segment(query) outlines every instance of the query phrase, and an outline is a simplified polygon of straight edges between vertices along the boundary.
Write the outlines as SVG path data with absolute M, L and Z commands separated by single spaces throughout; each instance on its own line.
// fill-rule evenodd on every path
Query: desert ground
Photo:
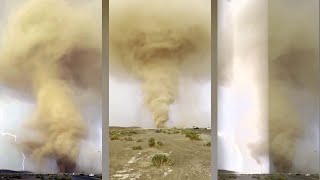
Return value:
M 30 180 L 101 180 L 102 178 L 101 174 L 97 175 L 93 175 L 77 174 L 36 174 L 29 172 L 28 173 L 22 172 L 7 172 L 7 170 L 0 170 L 0 179 L 5 180 L 17 180 L 21 179 Z
M 204 129 L 179 129 L 175 128 L 169 129 L 161 129 L 159 133 L 154 129 L 128 128 L 110 127 L 110 135 L 109 133 L 110 142 L 109 146 L 110 152 L 109 156 L 110 160 L 109 164 L 110 172 L 110 180 L 137 180 L 139 179 L 144 180 L 148 179 L 157 180 L 165 179 L 166 180 L 211 180 L 211 172 L 210 168 L 211 164 L 211 131 Z
M 260 174 L 236 174 L 219 174 L 218 179 L 219 180 L 319 180 L 319 175 L 313 174 L 308 176 L 301 174 Z

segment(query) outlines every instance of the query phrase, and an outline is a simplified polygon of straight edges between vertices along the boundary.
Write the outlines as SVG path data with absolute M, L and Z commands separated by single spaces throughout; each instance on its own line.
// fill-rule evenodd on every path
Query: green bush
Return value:
M 193 141 L 197 141 L 201 140 L 200 135 L 195 133 L 190 133 L 185 136 L 190 138 L 189 139 Z
M 174 160 L 170 158 L 164 154 L 157 154 L 153 156 L 151 160 L 153 165 L 153 166 L 158 167 L 165 165 L 170 166 L 174 164 Z
M 182 134 L 185 134 L 185 137 L 187 137 L 191 140 L 201 140 L 200 135 L 200 133 L 198 132 L 193 131 L 189 130 L 184 130 L 183 129 Z
M 148 143 L 149 147 L 154 147 L 156 144 L 156 142 L 154 138 L 149 138 Z
M 211 147 L 211 142 L 208 142 L 203 145 L 205 146 Z

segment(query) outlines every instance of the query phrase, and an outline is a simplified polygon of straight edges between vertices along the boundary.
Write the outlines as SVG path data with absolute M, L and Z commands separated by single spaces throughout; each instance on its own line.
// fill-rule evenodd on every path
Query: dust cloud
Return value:
M 262 131 L 258 134 L 266 133 L 267 137 L 256 143 L 250 143 L 246 146 L 250 149 L 250 155 L 260 166 L 264 157 L 270 157 L 270 172 L 291 172 L 296 171 L 309 173 L 318 172 L 319 166 L 319 76 L 319 1 L 315 0 L 306 1 L 300 0 L 270 0 L 262 7 L 263 1 L 254 1 L 245 0 L 241 1 L 223 1 L 223 15 L 221 23 L 220 42 L 220 61 L 219 86 L 231 86 L 233 79 L 238 79 L 242 83 L 246 83 L 244 89 L 252 95 L 253 89 L 259 89 L 265 92 L 258 95 L 260 99 L 266 98 L 267 102 L 261 101 L 260 106 L 264 103 L 269 105 L 264 107 L 258 107 L 260 111 L 267 112 L 266 116 L 254 117 L 260 124 L 255 124 L 253 119 L 249 124 L 242 123 L 248 129 Z M 240 118 L 231 123 L 230 117 L 226 122 L 221 121 L 218 125 L 229 124 L 236 126 Z M 248 119 L 253 117 L 256 106 L 253 106 Z M 267 8 L 267 20 L 260 14 Z M 251 67 L 255 73 L 247 75 Z M 249 161 L 245 160 L 245 168 L 249 167 Z M 264 54 L 260 50 L 264 48 L 269 51 Z M 267 117 L 266 125 L 262 120 Z M 232 158 L 231 164 L 237 164 Z M 246 136 L 245 139 L 249 139 L 253 136 Z M 256 53 L 255 58 L 249 58 Z M 242 91 L 237 86 L 236 91 Z M 245 135 L 248 132 L 240 132 Z M 243 144 L 243 138 L 239 140 Z M 257 168 L 257 164 L 251 170 Z M 264 73 L 268 74 L 266 79 Z M 306 156 L 306 152 L 311 155 Z
M 298 0 L 288 1 L 290 0 L 273 0 L 269 2 L 269 74 L 270 79 L 269 86 L 269 140 L 270 156 L 276 172 L 288 172 L 294 169 L 295 166 L 294 161 L 298 147 L 298 143 L 305 135 L 304 131 L 309 128 L 310 120 L 310 115 L 304 116 L 305 108 L 314 109 L 319 103 L 310 101 L 304 108 L 302 104 L 295 106 L 292 95 L 292 91 L 306 91 L 313 94 L 314 97 L 318 97 L 319 93 L 318 83 L 319 71 L 319 1 L 315 0 L 306 1 Z M 315 164 L 311 163 L 305 170 L 312 168 Z M 308 149 L 312 147 L 302 147 Z M 300 96 L 305 96 L 300 93 Z
M 77 102 L 77 97 L 81 91 L 86 91 L 99 96 L 101 92 L 101 30 L 100 19 L 94 11 L 100 1 L 92 1 L 90 6 L 74 6 L 70 1 L 58 0 L 28 0 L 14 10 L 8 19 L 1 38 L 0 57 L 0 84 L 23 93 L 27 93 L 35 98 L 36 108 L 32 115 L 25 122 L 24 127 L 33 133 L 24 136 L 20 148 L 29 156 L 36 161 L 39 168 L 44 165 L 47 159 L 55 159 L 60 172 L 74 172 L 77 168 L 77 161 L 79 157 L 81 144 L 89 135 L 88 127 L 80 108 L 81 103 Z
M 178 92 L 179 77 L 187 76 L 198 77 L 208 77 L 210 70 L 210 45 L 211 41 L 210 28 L 210 8 L 206 1 L 186 0 L 171 0 L 157 1 L 139 0 L 133 1 L 125 0 L 121 1 L 115 0 L 110 0 L 109 23 L 109 44 L 110 54 L 109 56 L 110 72 L 119 78 L 125 77 L 123 74 L 127 73 L 142 81 L 142 90 L 144 98 L 144 103 L 151 113 L 156 127 L 159 128 L 166 127 L 166 123 L 169 119 L 169 113 L 170 107 L 176 100 Z

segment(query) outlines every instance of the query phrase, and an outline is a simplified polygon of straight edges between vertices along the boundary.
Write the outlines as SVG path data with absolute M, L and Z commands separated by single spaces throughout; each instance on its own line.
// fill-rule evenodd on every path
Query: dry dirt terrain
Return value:
M 154 129 L 130 128 L 120 128 L 110 127 L 110 166 L 110 180 L 139 180 L 137 179 L 145 180 L 150 179 L 155 180 L 159 180 L 163 179 L 168 180 L 210 180 L 211 174 L 210 170 L 211 162 L 211 144 L 205 144 L 211 141 L 210 130 L 200 129 L 201 130 L 185 129 L 164 129 L 157 133 Z M 158 167 L 153 163 L 152 158 L 158 154 L 164 155 L 170 160 L 169 163 L 164 163 Z M 156 146 L 152 147 L 149 146 L 149 138 L 154 138 Z M 201 140 L 197 140 L 197 136 L 201 138 Z M 138 149 L 134 151 L 133 146 Z M 188 133 L 190 137 L 186 137 Z M 198 134 L 195 138 L 194 134 Z
M 7 172 L 1 172 L 1 169 L 0 171 L 0 179 L 5 180 L 17 180 L 21 179 L 28 180 L 101 180 L 102 178 L 101 174 L 92 176 L 87 175 L 83 174 L 41 174 L 25 173 L 21 172 L 17 172 L 13 173 L 11 172 L 5 173 Z
M 286 174 L 219 174 L 218 176 L 218 180 L 319 180 L 319 175 L 313 174 L 308 176 L 301 174 L 302 175 L 290 174 L 292 175 Z

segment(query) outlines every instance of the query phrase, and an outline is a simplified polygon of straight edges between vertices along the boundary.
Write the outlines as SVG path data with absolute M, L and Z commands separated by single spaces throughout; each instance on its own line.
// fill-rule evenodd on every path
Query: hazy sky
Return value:
M 21 101 L 21 100 L 5 95 L 4 90 L 0 89 L 0 132 L 9 132 L 13 134 L 18 134 L 21 123 L 29 113 L 29 110 L 31 110 L 32 106 L 30 103 Z M 15 143 L 13 138 L 9 136 L 0 136 L 0 169 L 3 168 L 16 169 L 17 167 L 21 167 L 20 163 L 22 156 L 20 152 L 16 150 L 14 145 Z
M 32 104 L 28 103 L 29 102 L 24 102 L 16 98 L 11 96 L 7 94 L 7 89 L 0 87 L 0 133 L 5 132 L 9 132 L 14 134 L 18 133 L 19 129 L 18 129 L 26 115 L 28 114 L 30 109 L 32 108 Z M 20 152 L 16 150 L 14 145 L 15 143 L 13 138 L 9 136 L 0 136 L 0 169 L 3 168 L 14 169 L 21 168 L 21 164 L 22 156 Z M 18 4 L 18 0 L 10 2 L 10 7 L 7 0 L 5 0 L 0 2 L 0 23 L 1 27 L 5 27 L 7 21 L 8 13 Z M 0 34 L 0 41 L 2 38 L 2 34 Z M 1 32 L 5 28 L 1 28 Z
M 110 126 L 139 126 L 147 128 L 153 128 L 154 126 L 153 121 L 149 112 L 144 105 L 142 93 L 140 88 L 141 82 L 133 79 L 129 79 L 125 81 L 119 80 L 117 78 L 109 77 L 109 120 Z M 196 126 L 207 127 L 211 126 L 211 82 L 192 82 L 185 80 L 188 84 L 180 84 L 179 96 L 176 102 L 171 107 L 170 118 L 168 122 L 168 126 L 190 126 L 188 127 Z

